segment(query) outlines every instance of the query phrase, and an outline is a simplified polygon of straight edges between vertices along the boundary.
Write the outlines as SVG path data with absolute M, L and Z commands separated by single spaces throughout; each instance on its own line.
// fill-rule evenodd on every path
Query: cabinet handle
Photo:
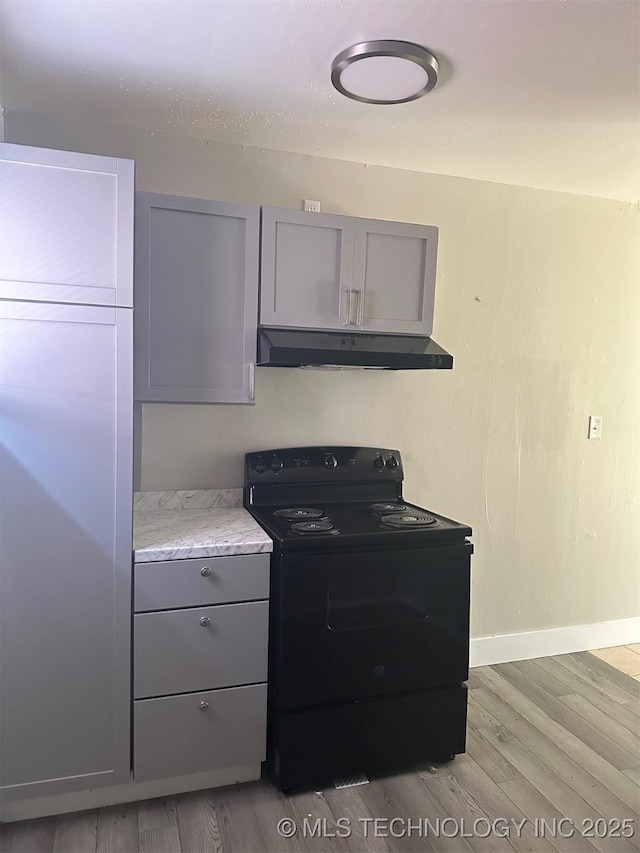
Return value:
M 346 312 L 346 318 L 344 321 L 344 325 L 356 325 L 356 322 L 353 317 L 354 311 L 354 294 L 357 294 L 358 291 L 349 288 L 345 290 L 347 299 Z
M 254 400 L 255 398 L 255 363 L 251 362 L 249 365 L 249 399 Z
M 212 573 L 212 571 L 210 567 L 203 567 L 200 572 L 201 576 L 204 577 L 210 577 Z
M 200 624 L 202 627 L 206 627 L 210 625 L 211 621 L 210 617 L 206 616 L 204 616 L 200 618 Z
M 205 701 L 201 701 L 199 704 L 199 709 L 200 711 L 204 711 L 208 709 L 209 707 L 209 703 Z
M 364 290 L 357 290 L 356 293 L 358 294 L 357 311 L 357 318 L 356 322 L 358 326 L 362 326 L 364 317 Z

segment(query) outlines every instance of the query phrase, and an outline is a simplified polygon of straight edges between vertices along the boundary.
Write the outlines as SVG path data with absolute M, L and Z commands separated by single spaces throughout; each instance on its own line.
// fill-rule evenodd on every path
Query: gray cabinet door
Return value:
M 4 143 L 0 143 L 0 298 L 77 303 L 131 307 L 133 303 L 133 161 Z
M 353 287 L 357 295 L 359 328 L 364 331 L 429 335 L 432 331 L 438 233 L 437 227 L 364 219 L 355 219 L 354 268 Z
M 23 798 L 128 781 L 130 761 L 130 677 L 132 462 L 132 310 L 121 308 L 0 301 L 0 471 L 0 778 L 4 797 Z
M 260 320 L 263 325 L 325 329 L 337 329 L 352 325 L 355 318 L 351 289 L 353 258 L 353 218 L 343 216 L 273 208 L 262 208 L 262 254 Z
M 259 207 L 140 192 L 136 194 L 135 243 L 135 393 L 137 400 L 156 402 L 228 403 L 253 403 L 257 316 L 259 244 Z

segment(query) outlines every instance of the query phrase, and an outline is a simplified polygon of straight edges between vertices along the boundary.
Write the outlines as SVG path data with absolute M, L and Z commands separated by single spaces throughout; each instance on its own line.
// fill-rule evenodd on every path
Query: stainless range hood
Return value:
M 339 332 L 260 327 L 258 333 L 258 365 L 280 367 L 298 367 L 302 366 L 387 369 L 452 369 L 454 358 L 429 337 L 363 333 L 347 334 Z

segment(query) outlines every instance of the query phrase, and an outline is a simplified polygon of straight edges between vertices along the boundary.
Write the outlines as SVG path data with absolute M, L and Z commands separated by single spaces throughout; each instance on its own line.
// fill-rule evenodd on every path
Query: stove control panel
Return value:
M 268 450 L 245 454 L 245 485 L 264 483 L 284 484 L 389 480 L 401 481 L 403 477 L 400 451 L 373 447 L 314 446 Z

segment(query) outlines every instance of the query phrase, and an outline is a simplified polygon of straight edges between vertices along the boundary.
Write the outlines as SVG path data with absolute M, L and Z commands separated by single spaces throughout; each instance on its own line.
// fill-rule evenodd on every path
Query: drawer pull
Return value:
M 204 577 L 210 577 L 212 573 L 212 571 L 210 567 L 203 567 L 200 572 L 203 578 Z
M 209 703 L 205 701 L 201 701 L 199 704 L 199 710 L 202 711 L 206 711 L 209 707 Z
M 206 616 L 204 616 L 200 618 L 200 624 L 202 627 L 206 627 L 210 625 L 211 621 L 210 617 Z

